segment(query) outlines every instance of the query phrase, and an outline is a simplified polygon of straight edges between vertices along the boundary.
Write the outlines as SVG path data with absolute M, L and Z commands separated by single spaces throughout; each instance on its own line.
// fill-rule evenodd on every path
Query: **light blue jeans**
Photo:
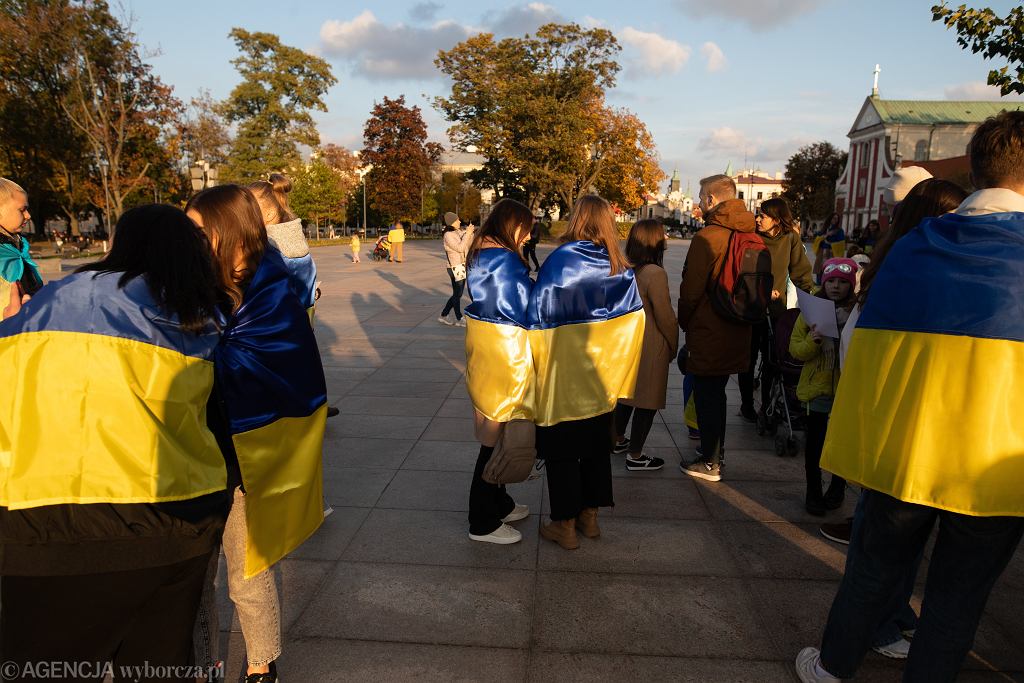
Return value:
M 245 509 L 245 495 L 240 488 L 236 488 L 231 509 L 225 527 L 222 544 L 227 568 L 229 596 L 237 611 L 246 648 L 246 657 L 249 667 L 260 667 L 277 659 L 282 653 L 280 605 L 276 584 L 276 565 L 249 579 L 244 578 L 247 531 Z M 219 555 L 215 552 L 208 571 L 194 631 L 194 647 L 197 664 L 214 665 L 219 661 L 219 625 L 215 586 Z

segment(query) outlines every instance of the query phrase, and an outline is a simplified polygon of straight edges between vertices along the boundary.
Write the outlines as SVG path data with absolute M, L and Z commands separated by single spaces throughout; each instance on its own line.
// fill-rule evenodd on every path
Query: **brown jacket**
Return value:
M 641 355 L 634 398 L 621 402 L 639 408 L 660 409 L 665 408 L 668 370 L 676 355 L 678 344 L 678 323 L 671 304 L 667 273 L 662 267 L 649 263 L 635 270 L 636 281 L 643 304 L 646 321 Z
M 749 366 L 751 335 L 751 326 L 730 321 L 720 316 L 713 307 L 707 292 L 710 283 L 721 267 L 732 231 L 752 233 L 755 229 L 754 216 L 740 199 L 731 199 L 721 203 L 705 216 L 706 226 L 697 233 L 691 242 L 684 267 L 678 304 L 679 326 L 686 331 L 685 343 L 688 351 L 687 373 L 703 376 L 724 376 L 744 372 Z

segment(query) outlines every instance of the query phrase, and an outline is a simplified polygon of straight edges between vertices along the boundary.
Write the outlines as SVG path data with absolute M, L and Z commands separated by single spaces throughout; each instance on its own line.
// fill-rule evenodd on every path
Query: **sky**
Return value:
M 276 33 L 283 42 L 328 59 L 339 82 L 325 96 L 329 112 L 315 114 L 322 142 L 361 148 L 362 128 L 376 99 L 405 95 L 408 104 L 420 105 L 432 139 L 447 144 L 447 124 L 432 105 L 433 97 L 447 94 L 450 86 L 432 64 L 436 54 L 483 30 L 499 37 L 522 35 L 551 20 L 611 29 L 622 46 L 617 86 L 608 93 L 608 103 L 637 113 L 653 135 L 666 175 L 678 169 L 683 185 L 727 168 L 757 167 L 771 173 L 784 170 L 785 160 L 804 144 L 826 140 L 846 150 L 847 133 L 872 85 L 875 64 L 881 64 L 880 94 L 887 99 L 998 99 L 998 92 L 984 84 L 991 63 L 957 46 L 954 33 L 931 21 L 931 0 L 618 0 L 519 2 L 484 0 L 343 1 L 261 2 L 233 0 L 129 0 L 126 6 L 156 74 L 185 102 L 206 88 L 217 100 L 227 96 L 240 79 L 230 61 L 238 54 L 227 33 L 234 27 Z M 1001 0 L 982 3 L 1003 14 L 1015 3 Z

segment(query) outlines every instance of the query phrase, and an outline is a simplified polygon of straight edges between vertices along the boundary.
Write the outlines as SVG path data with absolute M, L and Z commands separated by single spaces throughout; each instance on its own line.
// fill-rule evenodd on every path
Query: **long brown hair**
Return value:
M 269 181 L 256 181 L 245 186 L 255 197 L 261 209 L 261 214 L 265 213 L 262 209 L 270 209 L 269 213 L 271 219 L 268 224 L 279 224 L 294 220 L 298 217 L 291 209 L 287 194 L 292 190 L 292 182 L 285 175 L 278 173 L 269 175 Z
M 759 211 L 773 220 L 779 226 L 774 232 L 774 234 L 780 234 L 787 230 L 791 230 L 795 227 L 796 223 L 793 217 L 789 206 L 785 199 L 780 197 L 771 197 L 760 204 Z
M 186 205 L 186 212 L 195 211 L 202 217 L 202 228 L 213 246 L 214 256 L 220 288 L 231 301 L 233 312 L 241 306 L 246 287 L 253 277 L 267 247 L 268 239 L 259 205 L 250 191 L 237 185 L 220 185 L 202 191 L 191 198 Z M 236 265 L 240 253 L 241 267 Z
M 476 232 L 468 254 L 467 260 L 471 262 L 475 259 L 481 249 L 483 242 L 488 239 L 515 253 L 523 260 L 523 255 L 519 244 L 516 239 L 516 231 L 521 227 L 524 231 L 523 235 L 528 236 L 534 219 L 533 214 L 527 206 L 513 199 L 505 198 L 498 201 L 493 207 L 484 223 Z
M 643 219 L 632 226 L 627 241 L 625 250 L 626 256 L 637 268 L 647 264 L 663 265 L 664 253 L 667 247 L 664 227 L 657 219 Z
M 607 249 L 610 261 L 610 275 L 616 275 L 632 266 L 620 249 L 618 232 L 615 226 L 614 213 L 609 203 L 597 194 L 588 194 L 577 200 L 570 216 L 567 229 L 561 238 L 562 242 L 589 240 Z
M 872 281 L 877 275 L 888 252 L 897 241 L 916 227 L 926 218 L 939 216 L 954 210 L 967 198 L 968 193 L 958 185 L 946 180 L 932 178 L 920 182 L 911 189 L 902 202 L 897 205 L 893 218 L 888 230 L 878 241 L 871 254 L 871 260 L 861 277 L 857 302 L 862 308 L 866 302 Z

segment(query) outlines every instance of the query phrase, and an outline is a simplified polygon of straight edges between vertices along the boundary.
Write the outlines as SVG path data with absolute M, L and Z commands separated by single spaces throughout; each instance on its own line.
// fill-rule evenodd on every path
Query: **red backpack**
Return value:
M 761 236 L 756 233 L 731 231 L 722 265 L 709 288 L 709 298 L 718 315 L 737 323 L 755 324 L 764 321 L 767 316 L 773 288 L 773 279 L 771 255 Z

